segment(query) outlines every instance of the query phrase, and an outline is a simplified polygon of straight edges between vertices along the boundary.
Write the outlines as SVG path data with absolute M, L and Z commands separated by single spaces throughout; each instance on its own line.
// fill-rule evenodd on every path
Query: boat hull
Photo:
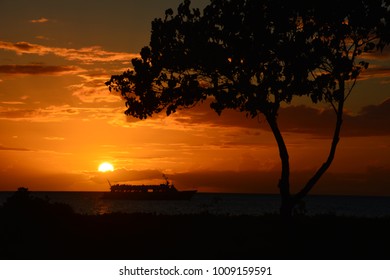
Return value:
M 190 200 L 197 191 L 195 189 L 190 191 L 165 192 L 109 192 L 103 193 L 102 199 L 119 200 Z

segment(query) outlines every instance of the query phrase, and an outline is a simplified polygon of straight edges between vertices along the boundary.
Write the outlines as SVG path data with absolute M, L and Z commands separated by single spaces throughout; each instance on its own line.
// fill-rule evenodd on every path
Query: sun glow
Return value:
M 114 169 L 113 165 L 107 162 L 103 162 L 105 163 L 100 164 L 98 168 L 99 173 L 100 172 L 103 172 L 114 171 Z

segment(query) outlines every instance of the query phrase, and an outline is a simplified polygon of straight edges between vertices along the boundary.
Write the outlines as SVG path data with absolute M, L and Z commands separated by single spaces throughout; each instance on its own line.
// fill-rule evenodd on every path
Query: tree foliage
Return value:
M 167 116 L 179 109 L 189 108 L 207 99 L 212 101 L 210 107 L 219 114 L 226 108 L 236 109 L 252 117 L 264 114 L 274 134 L 279 148 L 282 165 L 282 172 L 279 187 L 285 204 L 294 205 L 295 200 L 304 196 L 327 169 L 333 159 L 341 127 L 343 106 L 361 72 L 368 67 L 368 62 L 359 59 L 384 48 L 389 42 L 389 0 L 303 1 L 273 0 L 213 0 L 202 10 L 192 9 L 189 0 L 184 0 L 175 13 L 172 9 L 166 10 L 165 17 L 153 20 L 150 45 L 141 50 L 140 57 L 132 60 L 133 68 L 120 75 L 113 75 L 107 83 L 109 89 L 120 92 L 124 99 L 127 109 L 124 114 L 143 119 L 165 110 Z M 296 196 L 290 195 L 288 151 L 276 122 L 279 109 L 282 103 L 290 103 L 294 96 L 309 96 L 313 102 L 330 102 L 336 113 L 337 121 L 329 158 L 309 181 Z

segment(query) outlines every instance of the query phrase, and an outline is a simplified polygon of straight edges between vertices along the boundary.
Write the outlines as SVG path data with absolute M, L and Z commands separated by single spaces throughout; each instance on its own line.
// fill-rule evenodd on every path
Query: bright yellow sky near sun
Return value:
M 120 97 L 110 94 L 104 83 L 113 74 L 118 74 L 131 67 L 130 61 L 149 41 L 151 21 L 156 17 L 162 17 L 166 8 L 176 8 L 180 0 L 161 1 L 120 1 L 119 9 L 117 0 L 110 1 L 110 5 L 105 1 L 57 1 L 39 0 L 32 5 L 26 0 L 14 0 L 0 2 L 0 25 L 4 27 L 0 34 L 0 163 L 0 190 L 13 190 L 20 186 L 25 186 L 32 190 L 75 190 L 100 191 L 108 189 L 106 178 L 113 182 L 162 182 L 162 172 L 181 189 L 194 188 L 203 191 L 277 193 L 276 187 L 280 166 L 276 144 L 263 119 L 248 120 L 243 114 L 231 111 L 224 112 L 220 118 L 208 108 L 208 104 L 167 117 L 162 114 L 144 121 L 127 118 L 123 113 L 125 106 Z M 342 137 L 334 163 L 315 191 L 321 193 L 390 194 L 390 144 L 389 116 L 390 106 L 389 50 L 371 60 L 372 68 L 363 75 L 347 103 L 347 108 Z M 290 151 L 293 183 L 299 185 L 325 160 L 329 148 L 334 118 L 325 105 L 310 108 L 306 99 L 296 99 L 289 108 L 281 111 L 280 124 Z M 112 164 L 114 171 L 99 173 L 99 166 L 105 162 Z M 208 1 L 192 1 L 201 8 Z

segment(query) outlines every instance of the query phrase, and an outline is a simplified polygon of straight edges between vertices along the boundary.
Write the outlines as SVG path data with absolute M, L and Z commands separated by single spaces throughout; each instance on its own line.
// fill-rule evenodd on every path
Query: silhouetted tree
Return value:
M 282 200 L 281 212 L 283 216 L 290 216 L 294 207 L 312 188 L 329 167 L 334 157 L 342 123 L 344 102 L 350 94 L 361 71 L 369 66 L 367 62 L 358 60 L 364 54 L 382 50 L 389 42 L 389 4 L 388 0 L 304 1 L 296 2 L 285 0 L 213 0 L 202 12 L 198 9 L 190 9 L 190 0 L 186 0 L 178 7 L 176 15 L 171 8 L 165 12 L 165 18 L 153 20 L 150 46 L 141 49 L 140 58 L 132 59 L 133 69 L 112 77 L 106 84 L 110 89 L 121 93 L 127 107 L 125 114 L 144 119 L 164 110 L 169 115 L 179 109 L 191 107 L 207 99 L 211 101 L 210 107 L 219 114 L 226 108 L 237 109 L 251 117 L 264 114 L 278 145 L 282 168 L 281 176 L 278 184 Z M 328 158 L 296 195 L 290 192 L 290 171 L 288 151 L 277 122 L 278 111 L 282 103 L 290 103 L 294 96 L 309 96 L 314 103 L 322 101 L 330 103 L 336 114 L 335 129 Z

